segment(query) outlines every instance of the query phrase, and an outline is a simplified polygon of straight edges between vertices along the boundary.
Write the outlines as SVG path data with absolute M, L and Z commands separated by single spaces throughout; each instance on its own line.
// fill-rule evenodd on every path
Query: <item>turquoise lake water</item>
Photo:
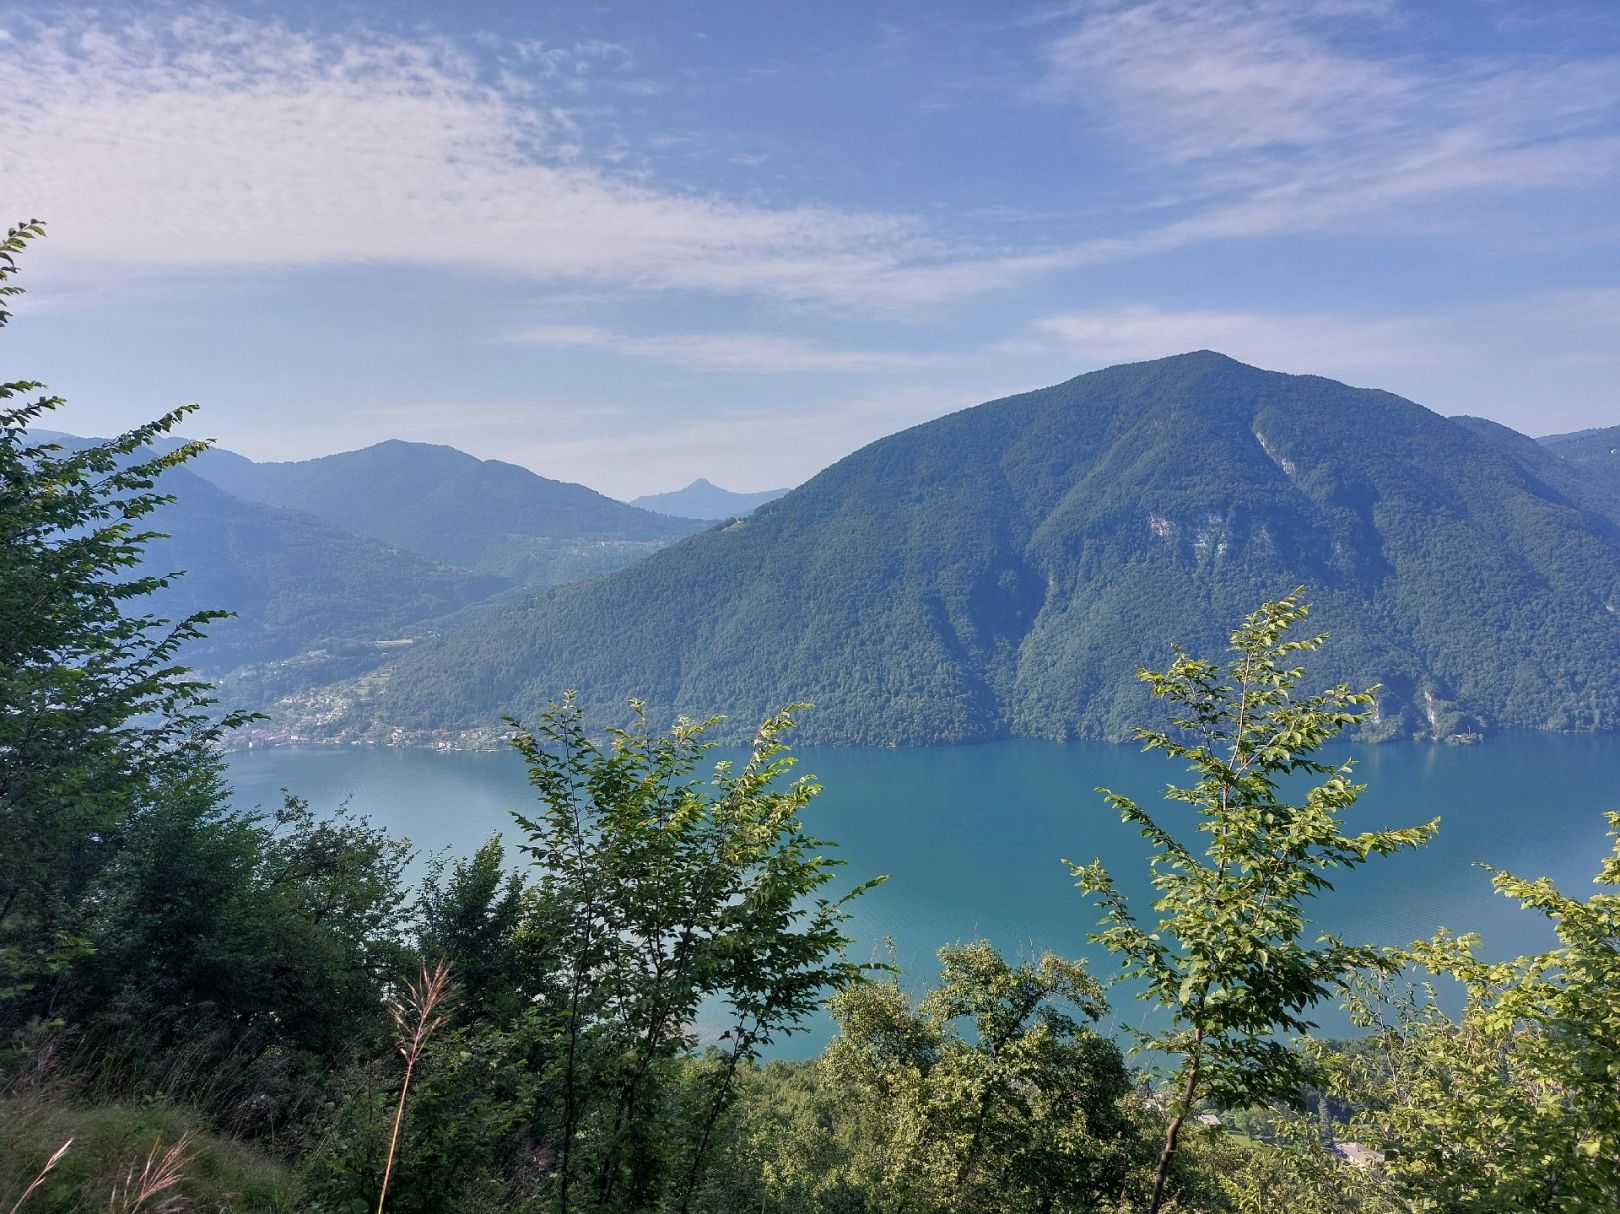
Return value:
M 1161 803 L 1157 792 L 1182 773 L 1169 760 L 1126 746 L 1015 740 L 978 746 L 901 749 L 807 748 L 798 752 L 800 773 L 813 774 L 824 787 L 807 816 L 813 833 L 836 842 L 850 882 L 885 873 L 890 879 L 855 903 L 853 958 L 886 961 L 890 942 L 911 986 L 926 984 L 935 970 L 933 951 L 945 943 L 984 937 L 1012 956 L 1034 956 L 1047 949 L 1091 957 L 1101 973 L 1112 969 L 1087 938 L 1098 918 L 1061 863 L 1101 857 L 1146 910 L 1146 846 L 1092 790 L 1101 784 L 1136 797 L 1167 825 L 1186 820 L 1185 808 Z M 1441 833 L 1431 846 L 1342 875 L 1338 889 L 1318 901 L 1314 921 L 1348 940 L 1396 944 L 1427 936 L 1440 926 L 1482 933 L 1488 955 L 1501 956 L 1544 947 L 1552 938 L 1546 922 L 1494 893 L 1476 861 L 1556 879 L 1567 892 L 1585 895 L 1607 844 L 1602 810 L 1620 808 L 1620 737 L 1511 733 L 1472 747 L 1407 744 L 1332 748 L 1329 759 L 1356 758 L 1358 779 L 1369 786 L 1350 823 L 1355 829 L 1407 825 L 1442 817 Z M 273 805 L 284 786 L 322 809 L 343 801 L 427 851 L 469 852 L 493 832 L 512 833 L 511 813 L 533 803 L 522 763 L 515 755 L 366 748 L 281 748 L 233 754 L 230 767 L 239 806 Z M 824 1021 L 776 1051 L 785 1057 L 813 1054 L 827 1033 Z M 1142 1006 L 1121 994 L 1114 1014 L 1138 1019 Z M 1335 1009 L 1323 1009 L 1319 1019 L 1329 1032 L 1344 1027 Z

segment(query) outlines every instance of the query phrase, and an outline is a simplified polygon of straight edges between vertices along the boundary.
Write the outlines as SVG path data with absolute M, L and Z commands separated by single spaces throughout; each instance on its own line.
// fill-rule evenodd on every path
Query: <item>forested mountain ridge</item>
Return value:
M 1541 438 L 1539 443 L 1558 458 L 1576 478 L 1584 491 L 1600 502 L 1611 518 L 1620 523 L 1620 425 Z
M 1316 622 L 1336 635 L 1323 675 L 1383 683 L 1375 736 L 1449 736 L 1496 728 L 1612 728 L 1620 716 L 1620 543 L 1612 520 L 1541 478 L 1504 443 L 1391 394 L 1255 369 L 1209 351 L 1109 369 L 941 418 L 869 445 L 736 525 L 699 534 L 613 576 L 510 600 L 400 657 L 383 692 L 358 709 L 354 724 L 432 734 L 488 727 L 504 713 L 528 716 L 569 687 L 597 714 L 641 696 L 655 715 L 725 713 L 744 724 L 782 701 L 812 700 L 805 741 L 886 744 L 975 741 L 1004 735 L 1124 737 L 1145 712 L 1136 667 L 1161 662 L 1171 639 L 1209 645 L 1246 604 L 1305 582 L 1317 605 Z
M 1451 419 L 1494 444 L 1554 493 L 1563 495 L 1572 502 L 1596 512 L 1620 526 L 1620 459 L 1610 455 L 1610 448 L 1620 444 L 1620 426 L 1608 431 L 1587 431 L 1580 434 L 1533 439 L 1496 422 L 1472 417 L 1458 417 Z
M 283 694 L 370 671 L 444 619 L 509 588 L 507 581 L 446 566 L 371 538 L 342 531 L 306 515 L 236 498 L 182 467 L 165 474 L 162 487 L 176 499 L 154 512 L 150 519 L 163 536 L 148 543 L 141 571 L 157 574 L 185 572 L 151 597 L 154 610 L 173 619 L 227 603 L 234 617 L 209 624 L 205 637 L 185 646 L 185 659 L 217 682 L 233 707 L 264 708 Z

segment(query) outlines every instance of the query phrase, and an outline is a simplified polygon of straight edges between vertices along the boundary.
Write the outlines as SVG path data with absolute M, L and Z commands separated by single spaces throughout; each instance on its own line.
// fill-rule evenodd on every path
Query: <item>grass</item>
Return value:
M 85 1214 L 89 1212 L 180 1209 L 238 1214 L 287 1214 L 301 1207 L 291 1169 L 247 1145 L 208 1131 L 201 1119 L 183 1109 L 160 1102 L 81 1105 L 64 1090 L 53 1087 L 0 1097 L 0 1211 L 9 1211 L 48 1160 L 70 1138 L 72 1145 L 19 1208 L 19 1214 Z M 134 1200 L 165 1174 L 179 1175 L 143 1204 Z

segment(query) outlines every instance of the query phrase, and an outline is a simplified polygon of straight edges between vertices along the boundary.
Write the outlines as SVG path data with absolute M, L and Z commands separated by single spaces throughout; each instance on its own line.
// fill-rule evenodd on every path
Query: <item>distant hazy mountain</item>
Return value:
M 309 515 L 239 499 L 185 466 L 165 472 L 159 485 L 176 500 L 158 508 L 144 523 L 165 536 L 147 543 L 141 573 L 184 573 L 156 595 L 152 605 L 159 614 L 176 619 L 200 610 L 230 610 L 237 617 L 209 625 L 207 639 L 188 648 L 186 660 L 216 678 L 245 665 L 277 662 L 316 649 L 368 656 L 373 667 L 387 654 L 377 645 L 407 639 L 427 621 L 446 616 L 510 587 L 511 582 L 447 567 L 381 541 L 336 529 Z M 74 447 L 96 440 L 36 429 L 30 437 Z M 210 460 L 250 462 L 227 452 L 209 452 Z
M 700 477 L 681 490 L 638 497 L 629 502 L 632 506 L 682 518 L 717 520 L 746 516 L 758 507 L 785 495 L 790 490 L 780 489 L 748 493 L 737 493 L 719 487 Z
M 170 535 L 147 546 L 145 571 L 185 573 L 154 597 L 153 608 L 172 619 L 204 609 L 230 609 L 237 617 L 208 625 L 206 639 L 188 646 L 183 660 L 222 684 L 221 699 L 232 707 L 268 708 L 278 696 L 368 672 L 430 629 L 434 621 L 486 599 L 509 585 L 503 580 L 449 568 L 373 539 L 337 530 L 307 515 L 240 500 L 183 468 L 165 473 L 162 484 L 177 499 L 154 514 L 152 524 Z
M 222 684 L 222 698 L 236 707 L 268 708 L 277 697 L 366 673 L 452 616 L 521 583 L 546 584 L 620 567 L 702 524 L 643 512 L 580 487 L 547 480 L 510 465 L 478 460 L 448 448 L 390 442 L 361 452 L 292 464 L 261 464 L 217 448 L 164 475 L 161 486 L 177 499 L 154 514 L 150 525 L 170 535 L 149 544 L 143 572 L 185 571 L 153 604 L 160 613 L 175 618 L 203 609 L 231 610 L 237 617 L 210 625 L 207 639 L 188 646 L 184 660 Z M 74 447 L 96 440 L 36 429 L 32 437 Z M 160 439 L 159 448 L 173 448 L 180 440 Z
M 693 519 L 675 519 L 618 502 L 581 485 L 547 479 L 517 465 L 475 457 L 446 446 L 390 441 L 359 450 L 298 462 L 256 463 L 229 452 L 209 451 L 192 465 L 194 471 L 238 497 L 304 512 L 334 526 L 390 543 L 438 562 L 529 584 L 557 584 L 616 568 L 706 524 Z
M 513 598 L 404 653 L 356 726 L 452 731 L 486 726 L 510 711 L 531 719 L 550 698 L 575 687 L 590 710 L 618 718 L 628 697 L 643 697 L 655 715 L 729 713 L 739 734 L 775 706 L 813 700 L 803 741 L 884 744 L 967 741 L 1009 735 L 1125 737 L 1133 723 L 1160 719 L 1134 675 L 1139 664 L 1164 664 L 1173 640 L 1207 651 L 1256 603 L 1305 582 L 1318 609 L 1312 621 L 1334 635 L 1315 668 L 1322 677 L 1384 684 L 1375 736 L 1442 736 L 1496 728 L 1615 728 L 1620 718 L 1620 536 L 1611 518 L 1548 478 L 1537 449 L 1440 416 L 1398 397 L 1313 377 L 1268 373 L 1207 352 L 1099 371 L 1057 386 L 965 410 L 870 444 L 742 522 L 693 536 L 607 578 Z
M 1620 425 L 1610 427 L 1594 428 L 1568 433 L 1543 436 L 1535 441 L 1558 451 L 1561 455 L 1587 460 L 1597 459 L 1610 460 L 1620 460 Z

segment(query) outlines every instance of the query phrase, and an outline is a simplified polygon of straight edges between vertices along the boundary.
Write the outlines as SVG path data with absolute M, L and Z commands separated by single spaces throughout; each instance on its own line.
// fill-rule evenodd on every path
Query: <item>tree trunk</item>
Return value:
M 1186 1081 L 1176 1110 L 1167 1128 L 1165 1142 L 1160 1156 L 1149 1208 L 1149 1214 L 1158 1214 L 1163 1203 L 1168 1174 L 1177 1150 L 1180 1133 L 1196 1093 L 1201 1057 L 1200 1049 L 1202 1037 L 1200 1033 L 1195 1041 Z

